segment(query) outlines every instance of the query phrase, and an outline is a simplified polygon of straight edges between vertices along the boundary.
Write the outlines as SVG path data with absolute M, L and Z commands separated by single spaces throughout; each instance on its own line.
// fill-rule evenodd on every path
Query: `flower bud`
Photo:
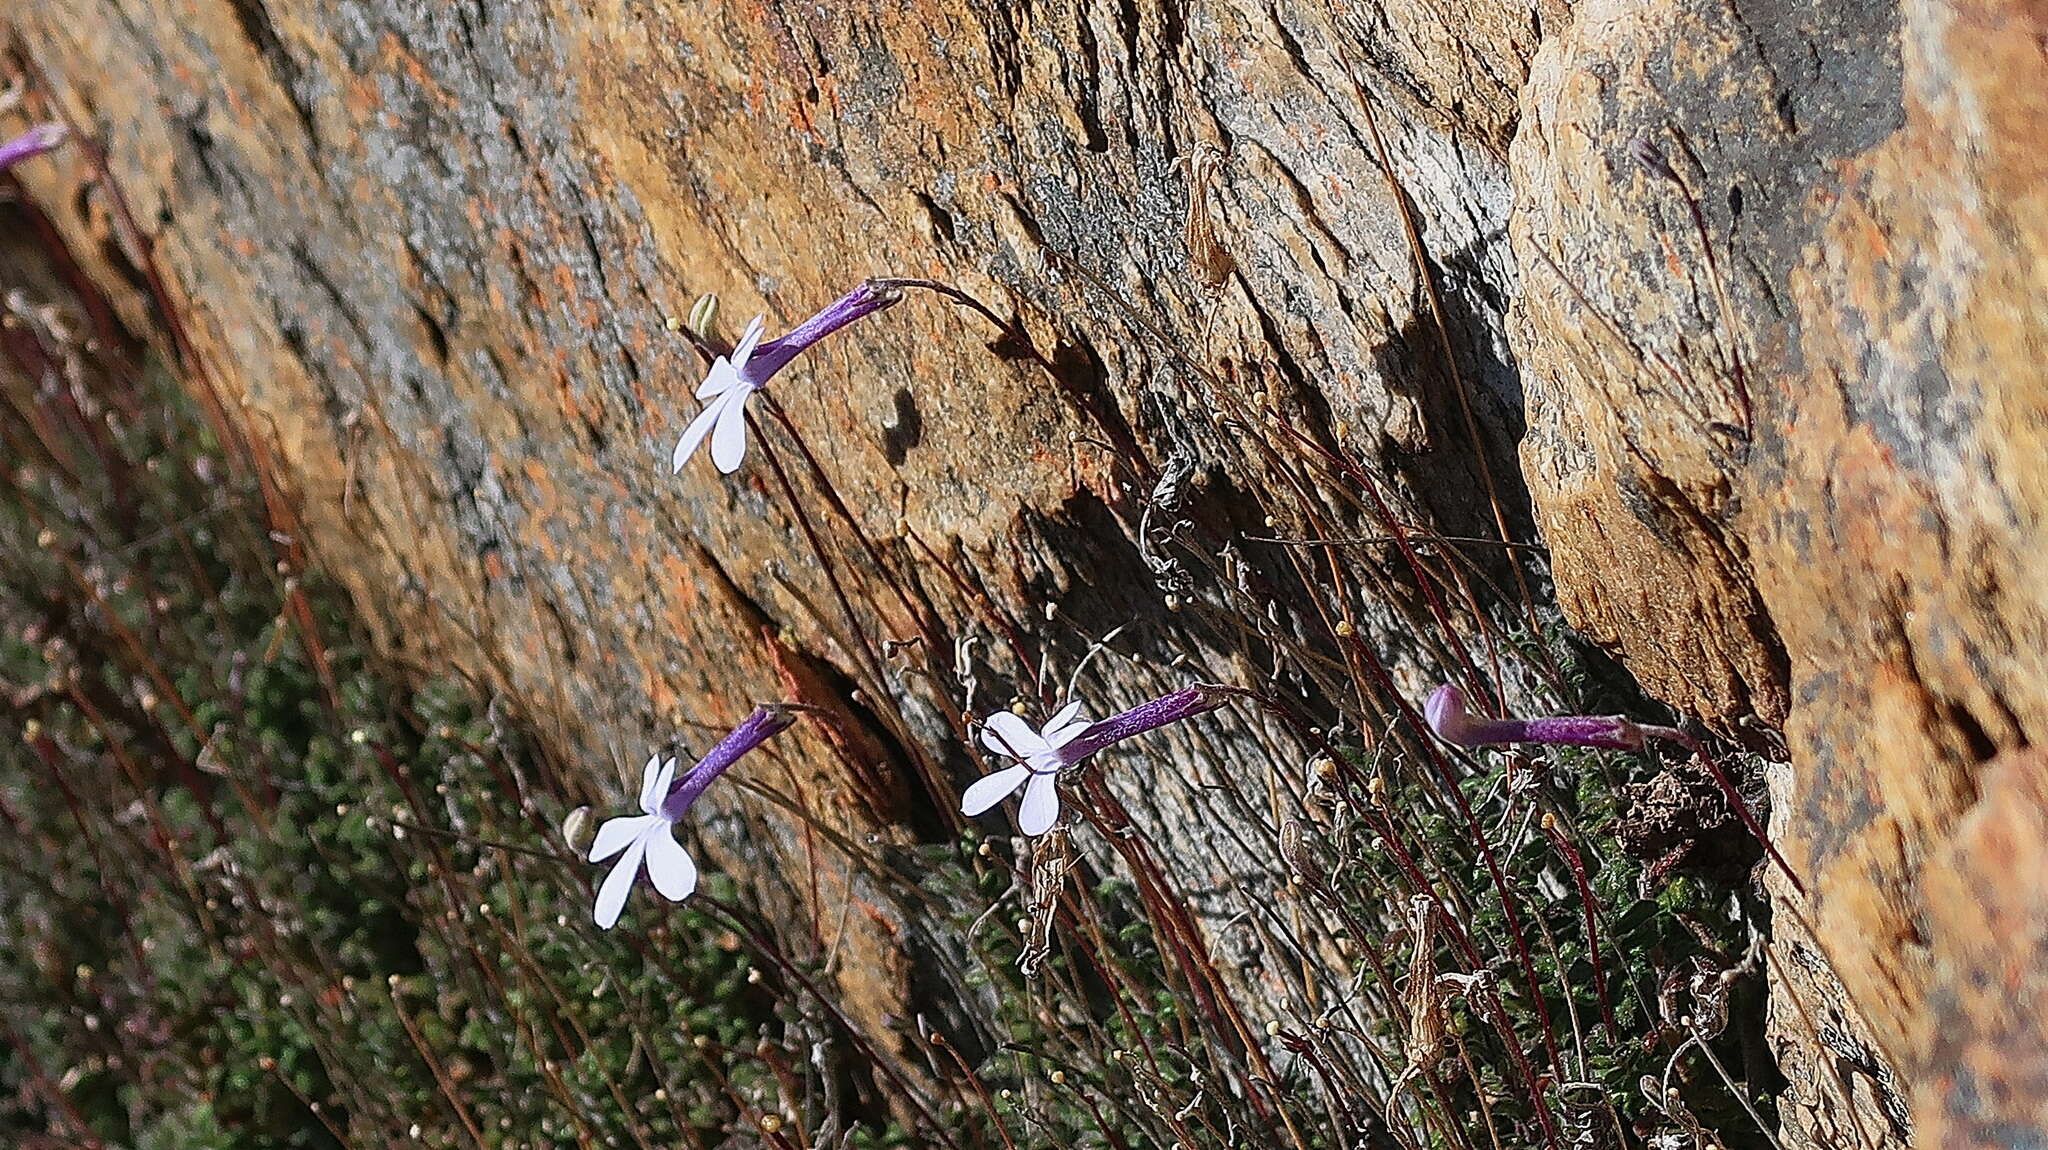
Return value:
M 719 307 L 719 299 L 715 293 L 708 293 L 699 297 L 692 306 L 688 320 L 688 326 L 699 338 L 708 342 L 715 339 Z

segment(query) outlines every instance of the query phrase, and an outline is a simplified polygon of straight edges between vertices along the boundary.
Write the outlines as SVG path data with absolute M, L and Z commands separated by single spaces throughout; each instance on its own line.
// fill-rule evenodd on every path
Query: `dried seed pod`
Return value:
M 1202 144 L 1195 152 L 1192 159 L 1185 231 L 1191 275 L 1206 288 L 1212 291 L 1223 286 L 1236 267 L 1232 258 L 1216 239 L 1214 221 L 1210 211 L 1209 186 L 1221 168 L 1225 158 L 1221 150 L 1210 144 Z
M 1311 829 L 1299 819 L 1289 818 L 1283 823 L 1280 833 L 1280 851 L 1282 858 L 1295 878 L 1306 887 L 1321 888 L 1327 876 L 1310 844 Z
M 1019 971 L 1027 978 L 1034 976 L 1053 950 L 1052 934 L 1058 902 L 1059 889 L 1076 861 L 1066 830 L 1056 826 L 1051 832 L 1035 840 L 1026 909 L 1027 917 L 1024 921 L 1025 947 L 1018 960 Z

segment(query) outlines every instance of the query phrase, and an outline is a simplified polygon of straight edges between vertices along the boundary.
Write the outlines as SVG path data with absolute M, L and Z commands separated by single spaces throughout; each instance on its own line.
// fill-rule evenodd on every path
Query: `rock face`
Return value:
M 1997 3 L 1856 3 L 1754 23 L 1734 7 L 1586 4 L 1536 58 L 1512 161 L 1519 205 L 1511 224 L 1525 289 L 1514 319 L 1530 403 L 1527 472 L 1569 616 L 1616 648 L 1651 688 L 1728 727 L 1782 725 L 1793 765 L 1782 830 L 1815 897 L 1803 909 L 1878 1038 L 1911 1084 L 1929 1145 L 2005 1145 L 2038 1137 L 2042 1029 L 1985 994 L 1987 980 L 2019 992 L 2039 961 L 2022 940 L 1984 938 L 2040 919 L 2040 860 L 2019 847 L 2041 815 L 2027 766 L 2003 764 L 2040 738 L 2048 713 L 2042 658 L 2048 609 L 2042 571 L 2044 388 L 2042 161 L 2035 143 L 2048 72 L 2039 7 Z M 2022 865 L 1997 879 L 1992 857 Z
M 2043 389 L 2042 14 L 2017 0 L 1747 9 L 1703 2 L 1341 6 L 1236 4 L 562 5 L 148 0 L 122 7 L 49 0 L 10 17 L 45 91 L 104 144 L 106 185 L 81 153 L 28 179 L 35 194 L 133 327 L 181 326 L 194 364 L 293 482 L 310 543 L 350 578 L 396 652 L 484 678 L 593 773 L 591 793 L 614 795 L 648 740 L 725 725 L 763 697 L 796 695 L 840 716 L 788 786 L 834 831 L 891 845 L 944 836 L 971 763 L 960 712 L 1055 695 L 1084 666 L 1090 696 L 1124 703 L 1197 675 L 1256 682 L 1274 649 L 1332 645 L 1313 558 L 1228 543 L 1265 528 L 1314 538 L 1384 531 L 1326 452 L 1340 447 L 1382 475 L 1396 516 L 1458 537 L 1544 539 L 1563 613 L 1661 697 L 1732 738 L 1792 757 L 1778 827 L 1812 898 L 1785 897 L 1871 1027 L 1870 1063 L 1898 1068 L 1920 1128 L 1968 1143 L 2039 1137 L 2044 1034 L 1983 981 L 2038 982 L 2038 941 L 1990 928 L 2040 920 L 2043 886 L 1997 869 L 2040 864 L 2042 788 L 2027 748 L 2048 718 Z M 987 302 L 1014 330 L 919 296 L 790 369 L 741 475 L 665 467 L 702 368 L 670 325 L 702 291 L 782 328 L 877 273 L 943 278 Z M 874 1019 L 919 1002 L 903 936 L 918 927 L 769 807 L 735 803 L 725 840 L 765 897 L 842 924 L 847 990 Z M 1539 576 L 1477 552 L 1468 597 L 1434 606 L 1385 547 L 1349 617 L 1413 690 L 1453 655 L 1438 622 L 1501 623 L 1545 606 Z M 1197 902 L 1269 864 L 1222 832 L 1197 782 L 1219 757 L 1255 756 L 1298 785 L 1303 748 L 1279 735 L 1241 748 L 1162 738 L 1163 784 L 1112 782 L 1136 819 L 1188 845 L 1176 875 Z M 160 270 L 174 315 L 152 317 L 142 269 Z
M 143 285 L 157 268 L 201 373 L 293 486 L 309 541 L 384 626 L 387 648 L 487 680 L 566 756 L 589 764 L 591 801 L 618 802 L 649 743 L 679 732 L 695 746 L 764 698 L 796 696 L 837 715 L 832 746 L 809 734 L 777 786 L 831 832 L 887 852 L 955 833 L 959 788 L 979 770 L 962 718 L 1020 698 L 1051 705 L 1080 670 L 1097 714 L 1201 677 L 1260 683 L 1278 647 L 1331 651 L 1330 620 L 1348 614 L 1421 687 L 1447 649 L 1395 562 L 1380 593 L 1348 606 L 1305 594 L 1300 553 L 1238 541 L 1243 530 L 1322 538 L 1362 533 L 1358 492 L 1330 485 L 1325 451 L 1340 440 L 1384 467 L 1400 514 L 1462 536 L 1530 535 L 1512 455 L 1518 397 L 1505 336 L 1507 141 L 1536 16 L 1502 5 L 1472 21 L 1401 9 L 1345 30 L 1313 8 L 921 4 L 826 13 L 812 5 L 214 3 L 138 6 L 111 22 L 93 4 L 54 3 L 14 15 L 46 92 L 103 142 L 110 176 L 154 252 L 147 261 L 81 153 L 29 177 L 69 241 L 139 330 L 154 321 Z M 905 957 L 946 949 L 782 808 L 733 800 L 705 848 L 792 922 L 828 923 L 846 997 L 875 1029 L 965 996 Z M 784 329 L 870 274 L 937 276 L 989 302 L 1014 330 L 922 296 L 822 348 L 779 379 L 749 466 L 728 482 L 700 459 L 677 478 L 666 465 L 703 368 L 673 325 L 703 291 L 721 295 L 729 330 L 758 310 Z M 1174 880 L 1219 923 L 1229 892 L 1278 886 L 1276 851 L 1250 851 L 1203 782 L 1229 761 L 1255 762 L 1292 807 L 1309 751 L 1278 729 L 1245 746 L 1153 739 L 1161 777 L 1118 776 L 1122 801 L 1152 834 L 1181 837 Z M 1503 587 L 1516 576 L 1482 548 L 1471 569 Z M 1376 122 L 1350 66 L 1383 91 Z M 1323 654 L 1302 673 L 1338 680 L 1345 668 Z M 1460 602 L 1502 615 L 1483 582 Z

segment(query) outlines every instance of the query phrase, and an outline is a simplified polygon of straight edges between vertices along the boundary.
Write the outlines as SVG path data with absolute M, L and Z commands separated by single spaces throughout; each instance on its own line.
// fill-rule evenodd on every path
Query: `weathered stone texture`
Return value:
M 1499 290 L 1452 290 L 1447 346 L 1427 313 L 1404 213 L 1413 215 L 1438 275 L 1481 285 L 1509 284 L 1503 147 L 1538 20 L 1517 5 L 1355 12 L 1345 31 L 1318 6 L 1065 4 L 701 5 L 206 0 L 105 4 L 53 0 L 10 15 L 55 100 L 99 136 L 201 358 L 294 485 L 316 550 L 347 576 L 400 654 L 485 678 L 592 771 L 592 795 L 615 794 L 649 741 L 731 722 L 757 699 L 796 693 L 843 716 L 837 747 L 800 734 L 786 786 L 832 828 L 880 851 L 952 828 L 959 781 L 973 773 L 958 712 L 1057 691 L 1095 638 L 1130 624 L 1112 655 L 1091 662 L 1089 694 L 1105 708 L 1199 675 L 1254 679 L 1262 628 L 1298 641 L 1305 601 L 1285 554 L 1250 556 L 1224 593 L 1241 597 L 1244 620 L 1170 611 L 1148 555 L 1201 569 L 1233 527 L 1258 526 L 1254 485 L 1287 490 L 1301 453 L 1263 456 L 1241 426 L 1267 393 L 1313 441 L 1346 434 L 1410 486 L 1389 494 L 1465 536 L 1493 529 L 1453 382 L 1469 391 L 1511 528 L 1528 529 L 1510 455 L 1517 401 Z M 1010 314 L 1047 368 L 990 351 L 997 333 L 971 314 L 919 297 L 809 357 L 774 389 L 859 526 L 832 511 L 781 431 L 762 421 L 823 544 L 823 560 L 761 455 L 729 482 L 700 461 L 677 478 L 665 466 L 701 367 L 665 322 L 715 290 L 732 316 L 796 320 L 869 274 L 939 276 Z M 914 986 L 899 949 L 947 952 L 770 804 L 734 798 L 707 839 L 713 859 L 837 930 L 846 992 L 875 1024 L 957 998 Z M 1176 879 L 1204 909 L 1271 882 L 1198 784 L 1222 762 L 1272 760 L 1271 784 L 1297 788 L 1303 748 L 1272 734 L 1219 750 L 1178 735 L 1153 741 L 1157 776 L 1113 773 L 1127 805 L 1158 834 L 1183 836 Z M 117 292 L 135 276 L 77 154 L 30 177 L 68 236 Z M 1230 156 L 1208 193 L 1235 275 L 1212 293 L 1189 274 L 1187 156 L 1206 143 Z M 1187 514 L 1208 551 L 1135 538 L 1161 469 L 1191 473 Z M 1411 637 L 1398 576 L 1360 618 L 1415 678 L 1442 653 Z M 1406 197 L 1385 176 L 1350 62 L 1382 102 L 1376 118 Z M 1350 526 L 1356 493 L 1328 492 L 1317 533 Z M 120 292 L 129 320 L 148 326 L 144 293 Z
M 2048 1125 L 2048 1069 L 2040 1058 L 2023 1055 L 2040 1043 L 2040 1004 L 2048 1000 L 2048 906 L 2040 894 L 2048 885 L 2048 757 L 2031 748 L 2006 754 L 1983 765 L 1978 777 L 1979 800 L 1957 823 L 1943 850 L 1929 861 L 1922 882 L 1929 908 L 1931 962 L 1942 975 L 1919 1020 L 1917 1040 L 1924 1044 L 1927 1071 L 1915 1082 L 1915 1107 L 1925 1145 L 1965 1147 L 2024 1146 Z
M 1189 3 L 639 4 L 209 0 L 42 0 L 7 17 L 66 114 L 98 135 L 209 374 L 290 475 L 318 551 L 335 558 L 398 652 L 490 681 L 570 753 L 626 770 L 649 739 L 730 722 L 758 698 L 796 693 L 844 716 L 834 746 L 813 733 L 791 785 L 834 827 L 883 850 L 948 828 L 954 785 L 969 772 L 957 711 L 1059 683 L 1097 637 L 1128 623 L 1119 653 L 1088 664 L 1104 706 L 1201 674 L 1252 677 L 1262 647 L 1315 632 L 1290 558 L 1259 552 L 1207 587 L 1232 613 L 1168 610 L 1162 553 L 1205 581 L 1215 553 L 1139 539 L 1153 482 L 1186 467 L 1194 532 L 1213 546 L 1261 516 L 1252 490 L 1308 488 L 1320 521 L 1282 524 L 1303 534 L 1357 526 L 1353 493 L 1319 486 L 1305 456 L 1265 455 L 1243 426 L 1265 393 L 1311 441 L 1342 441 L 1398 481 L 1401 512 L 1455 535 L 1489 535 L 1497 514 L 1518 537 L 1540 524 L 1565 614 L 1678 709 L 1794 762 L 1779 826 L 1810 887 L 1815 961 L 1836 963 L 1928 1128 L 1979 1141 L 2042 1127 L 2020 1087 L 2043 1077 L 2039 1020 L 2003 1013 L 1978 976 L 2032 985 L 2022 938 L 1984 939 L 1994 923 L 2039 921 L 2042 886 L 2007 882 L 1976 904 L 1960 893 L 2039 852 L 2041 790 L 2019 764 L 2048 719 L 2044 434 L 2043 13 L 2021 0 L 1862 0 L 1826 6 L 1623 0 L 1531 5 Z M 980 319 L 919 298 L 804 361 L 775 390 L 875 552 L 821 499 L 783 431 L 765 429 L 864 622 L 851 626 L 791 501 L 758 456 L 735 481 L 664 466 L 699 369 L 667 322 L 704 290 L 787 323 L 877 272 L 938 276 L 992 303 L 1047 363 L 997 354 Z M 822 864 L 814 920 L 847 923 L 847 990 L 875 1020 L 916 998 L 900 908 L 871 904 L 858 867 L 816 857 L 775 807 L 734 801 L 717 830 L 769 896 L 803 904 Z M 1182 842 L 1176 877 L 1205 908 L 1276 855 L 1233 840 L 1200 778 L 1219 761 L 1272 762 L 1274 786 L 1298 786 L 1298 748 L 1277 734 L 1217 748 L 1180 734 L 1156 741 L 1152 776 L 1106 775 L 1138 819 Z M 130 251 L 78 153 L 27 178 L 138 331 L 151 325 Z M 1415 686 L 1439 658 L 1400 572 L 1383 577 L 1361 622 Z M 1208 193 L 1234 273 L 1213 293 L 1189 273 L 1187 158 L 1208 144 L 1230 156 Z M 852 694 L 893 696 L 902 727 Z
M 1783 831 L 1816 897 L 1801 908 L 1938 1135 L 1933 1144 L 2007 1144 L 2039 1137 L 2044 1035 L 2038 1017 L 2015 1024 L 1978 990 L 1987 927 L 2037 921 L 2048 892 L 2014 873 L 1972 906 L 1956 885 L 1959 865 L 1982 867 L 1986 819 L 2011 843 L 2039 824 L 2038 791 L 2007 783 L 2013 813 L 1989 813 L 1985 762 L 2039 741 L 2048 718 L 2042 517 L 2044 469 L 2043 170 L 2037 139 L 2048 77 L 2038 5 L 1918 2 L 1749 11 L 1716 4 L 1582 5 L 1569 34 L 1546 42 L 1536 61 L 1515 154 L 1517 252 L 1528 275 L 1516 339 L 1531 398 L 1527 471 L 1569 613 L 1617 646 L 1644 679 L 1722 724 L 1783 723 L 1794 767 Z M 1975 1067 L 1954 1067 L 1958 1029 L 1974 1043 Z

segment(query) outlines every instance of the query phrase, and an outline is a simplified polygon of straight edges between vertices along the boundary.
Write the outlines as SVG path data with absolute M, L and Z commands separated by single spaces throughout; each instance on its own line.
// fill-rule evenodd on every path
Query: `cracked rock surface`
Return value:
M 2048 17 L 2023 0 L 1863 0 L 1816 9 L 1674 0 L 1475 5 L 1191 3 L 636 4 L 42 0 L 7 17 L 58 109 L 96 136 L 138 231 L 128 235 L 84 148 L 22 175 L 90 276 L 136 330 L 159 329 L 140 268 L 153 261 L 206 383 L 287 475 L 310 542 L 403 655 L 487 681 L 567 755 L 592 764 L 592 793 L 626 795 L 649 739 L 724 727 L 766 697 L 802 697 L 841 717 L 799 784 L 834 829 L 889 848 L 951 833 L 958 786 L 979 769 L 931 676 L 963 684 L 973 709 L 1001 706 L 1120 626 L 1129 655 L 1088 663 L 1089 693 L 1122 705 L 1203 674 L 1255 678 L 1258 643 L 1302 640 L 1315 600 L 1286 562 L 1221 548 L 1263 531 L 1253 493 L 1300 481 L 1256 430 L 1265 403 L 1307 444 L 1341 444 L 1385 475 L 1401 516 L 1444 533 L 1547 545 L 1545 572 L 1478 557 L 1493 587 L 1525 580 L 1660 698 L 1738 743 L 1789 755 L 1774 825 L 1810 890 L 1796 942 L 1842 1022 L 1775 1013 L 1792 1082 L 1865 1074 L 1863 1140 L 2001 1146 L 2047 1136 L 2048 1035 L 2018 1004 L 2039 977 L 2044 793 L 2029 749 L 2048 724 L 2048 451 L 2048 235 L 2039 127 L 2048 111 Z M 805 357 L 772 390 L 817 465 L 764 409 L 757 452 L 735 478 L 665 464 L 702 368 L 670 321 L 716 291 L 730 330 L 759 310 L 781 329 L 875 273 L 941 278 L 988 302 L 1013 332 L 921 295 Z M 715 838 L 764 898 L 846 917 L 841 983 L 866 1018 L 944 1007 L 916 967 L 919 924 L 842 867 L 811 887 L 789 878 L 809 847 L 775 811 L 733 804 Z M 1234 749 L 1175 733 L 1151 750 L 1152 777 L 1104 776 L 1138 822 L 1182 847 L 1170 861 L 1193 902 L 1274 864 L 1228 834 L 1196 780 Z M 1385 595 L 1357 623 L 1418 697 L 1443 658 L 1413 623 L 1423 609 L 1388 555 Z M 1192 201 L 1227 261 L 1188 249 Z M 1859 1143 L 1794 1118 L 1787 1132 L 1826 1146 Z M 1227 156 L 1205 184 L 1192 180 L 1205 147 Z

